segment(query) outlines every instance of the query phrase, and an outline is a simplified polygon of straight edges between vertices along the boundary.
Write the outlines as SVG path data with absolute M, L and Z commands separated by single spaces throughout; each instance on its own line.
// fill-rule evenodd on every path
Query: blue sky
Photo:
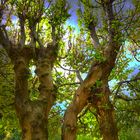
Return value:
M 69 14 L 70 12 L 71 16 L 70 19 L 66 22 L 70 24 L 73 26 L 77 26 L 77 18 L 76 11 L 78 7 L 78 0 L 68 0 L 69 4 L 70 2 L 71 8 Z M 124 9 L 133 9 L 134 7 L 131 3 L 132 0 L 126 0 L 125 2 Z M 95 2 L 95 0 L 91 0 L 94 2 Z
M 71 8 L 69 12 L 71 15 L 72 16 L 68 19 L 67 24 L 69 24 L 75 27 L 77 26 L 77 18 L 76 11 L 78 7 L 77 5 L 78 1 L 79 0 L 69 0 L 69 2 L 71 6 Z

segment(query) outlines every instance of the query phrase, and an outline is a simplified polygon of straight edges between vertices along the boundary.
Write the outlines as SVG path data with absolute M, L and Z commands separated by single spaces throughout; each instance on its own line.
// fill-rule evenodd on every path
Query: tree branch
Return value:
M 19 20 L 20 24 L 20 31 L 21 33 L 20 42 L 19 42 L 22 48 L 25 44 L 25 40 L 26 38 L 25 31 L 25 26 L 24 28 L 25 24 L 25 19 L 23 14 L 18 13 Z
M 58 63 L 59 66 L 64 70 L 71 72 L 76 72 L 78 70 L 74 70 L 70 69 L 64 67 Z
M 58 86 L 58 88 L 63 86 L 70 85 L 79 85 L 81 83 L 79 82 L 75 82 L 73 83 L 65 83 Z
M 41 43 L 43 42 L 39 39 L 38 33 L 36 31 L 36 22 L 35 24 L 29 23 L 30 33 L 31 41 L 31 45 L 34 49 L 36 47 L 36 43 L 37 41 L 41 49 L 42 48 L 45 46 Z
M 65 68 L 59 64 L 58 64 L 62 69 L 70 72 L 75 72 L 77 76 L 77 77 L 81 84 L 83 81 L 83 80 L 80 74 L 79 70 L 74 70 Z
M 0 10 L 0 43 L 9 54 L 9 48 L 10 48 L 12 44 L 10 40 L 9 39 L 7 32 L 5 28 L 5 25 L 2 25 L 3 12 L 5 7 L 3 6 L 6 4 L 7 0 L 3 0 L 5 1 L 1 1 Z
M 134 82 L 140 80 L 140 77 L 137 77 L 134 79 L 122 81 L 118 83 L 118 87 L 115 93 L 115 96 L 117 96 L 117 95 L 119 91 L 119 90 L 123 84 L 128 83 L 126 84 L 130 84 L 130 82 Z
M 42 42 L 39 37 L 36 31 L 34 33 L 34 37 L 35 39 L 38 43 L 41 49 L 42 48 L 45 46 L 42 44 Z
M 118 95 L 115 97 L 126 101 L 132 101 L 136 100 L 134 101 L 140 100 L 140 98 L 131 98 L 127 96 L 123 95 L 124 96 L 120 95 Z
M 12 45 L 11 41 L 9 39 L 6 31 L 4 26 L 1 26 L 0 29 L 0 43 L 7 52 L 9 55 L 9 50 Z
M 107 17 L 108 30 L 109 36 L 109 43 L 110 47 L 111 47 L 115 40 L 115 31 L 116 31 L 112 25 L 113 25 L 113 20 L 114 22 L 115 18 L 113 10 L 112 3 L 113 3 L 112 0 L 108 0 L 104 1 L 106 0 L 101 0 L 102 5 L 104 10 Z
M 89 25 L 88 29 L 89 29 L 91 37 L 92 38 L 95 49 L 99 49 L 101 46 L 99 42 L 99 41 L 95 28 L 94 21 L 92 21 Z
M 121 84 L 120 85 L 125 83 L 134 82 L 140 80 L 140 77 L 139 77 L 129 80 L 122 81 L 117 84 Z
M 80 74 L 79 70 L 76 70 L 76 73 L 77 77 L 81 84 L 83 81 L 83 80 Z

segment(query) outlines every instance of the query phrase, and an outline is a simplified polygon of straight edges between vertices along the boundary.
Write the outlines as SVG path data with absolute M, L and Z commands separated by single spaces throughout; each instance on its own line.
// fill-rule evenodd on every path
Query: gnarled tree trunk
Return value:
M 44 14 L 44 8 L 46 7 L 44 1 L 33 1 L 32 5 L 38 5 L 34 8 L 29 10 L 30 4 L 25 2 L 26 1 L 21 1 L 18 5 L 14 3 L 7 3 L 7 0 L 2 0 L 0 8 L 0 45 L 2 45 L 13 62 L 15 75 L 15 106 L 16 110 L 22 130 L 22 140 L 48 140 L 48 135 L 47 128 L 49 111 L 50 111 L 53 104 L 55 100 L 55 89 L 53 84 L 52 71 L 53 66 L 58 54 L 58 44 L 62 37 L 62 26 L 68 17 L 69 17 L 68 10 L 69 9 L 65 1 L 60 2 L 56 1 L 50 6 L 49 4 L 50 11 L 53 17 L 45 17 L 51 27 L 52 33 L 51 31 L 52 38 L 51 36 L 52 43 L 48 42 L 46 47 L 46 40 L 40 38 L 44 33 L 40 32 L 43 26 L 38 26 L 41 21 Z M 33 101 L 30 98 L 30 91 L 28 85 L 29 68 L 30 60 L 35 61 L 36 69 L 36 73 L 40 83 L 38 90 L 39 90 L 39 98 Z M 15 38 L 11 33 L 7 32 L 7 22 L 10 18 L 5 18 L 6 22 L 2 23 L 4 19 L 5 15 L 5 10 L 8 11 L 7 7 L 10 7 L 14 5 L 16 10 L 15 13 L 18 19 L 18 23 L 17 25 L 18 29 L 18 33 Z M 51 7 L 59 4 L 58 9 L 52 9 Z M 60 21 L 56 22 L 56 17 Z M 7 15 L 11 16 L 12 12 Z M 22 9 L 21 4 L 24 5 Z M 12 40 L 11 42 L 11 38 L 12 35 Z M 58 15 L 55 14 L 58 13 Z
M 85 80 L 80 86 L 76 92 L 76 93 L 72 102 L 68 108 L 65 113 L 64 120 L 64 122 L 62 130 L 62 139 L 65 140 L 76 140 L 76 136 L 77 118 L 78 115 L 87 104 L 89 99 L 89 98 L 94 97 L 95 97 L 97 93 L 96 103 L 97 101 L 95 108 L 98 110 L 97 113 L 99 117 L 98 119 L 100 123 L 99 122 L 101 133 L 102 135 L 104 140 L 118 140 L 118 137 L 116 124 L 114 114 L 114 109 L 110 102 L 109 97 L 110 93 L 109 89 L 108 84 L 102 84 L 101 85 L 101 88 L 99 93 L 97 91 L 93 93 L 93 86 L 96 85 L 96 81 L 97 81 L 103 78 L 103 80 L 101 80 L 101 84 L 104 80 L 104 78 L 108 77 L 109 74 L 112 69 L 113 63 L 109 65 L 107 61 L 106 63 L 102 63 L 96 66 L 93 66 L 94 68 L 90 74 L 89 72 L 89 74 Z M 101 92 L 103 95 L 99 98 L 98 96 Z M 103 66 L 107 65 L 107 67 L 106 68 Z M 105 69 L 100 69 L 103 68 Z M 94 98 L 92 99 L 95 100 Z
M 101 4 L 105 14 L 107 18 L 108 36 L 108 42 L 106 45 L 106 47 L 102 47 L 97 36 L 95 28 L 96 23 L 94 20 L 89 23 L 89 27 L 88 28 L 90 32 L 94 44 L 93 45 L 97 52 L 101 52 L 101 55 L 103 59 L 102 62 L 98 62 L 98 60 L 93 62 L 94 64 L 92 65 L 86 78 L 80 86 L 76 92 L 76 93 L 72 102 L 69 106 L 65 114 L 64 120 L 64 124 L 62 130 L 62 139 L 65 140 L 75 140 L 76 138 L 76 126 L 77 116 L 87 104 L 88 100 L 92 95 L 93 93 L 95 96 L 96 92 L 94 94 L 91 88 L 96 87 L 96 82 L 100 81 L 103 82 L 107 80 L 108 82 L 108 78 L 112 70 L 115 65 L 116 58 L 121 45 L 122 44 L 118 41 L 120 37 L 116 34 L 120 34 L 119 33 L 118 29 L 113 27 L 113 22 L 116 20 L 113 11 L 113 5 L 112 7 L 113 0 L 102 0 L 100 4 Z M 103 88 L 103 96 L 100 98 L 98 98 L 98 103 L 102 106 L 106 104 L 111 109 L 106 109 L 103 107 L 101 107 L 97 104 L 99 112 L 98 110 L 98 115 L 100 115 L 99 124 L 101 129 L 101 133 L 103 136 L 104 140 L 117 140 L 118 138 L 114 115 L 114 110 L 110 103 L 109 98 L 109 89 L 105 88 Z M 101 85 L 104 86 L 104 84 Z M 114 131 L 111 130 L 114 129 Z M 107 85 L 106 83 L 105 86 Z
M 92 104 L 95 109 L 96 109 L 97 117 L 99 124 L 101 134 L 103 138 L 103 140 L 118 140 L 118 132 L 116 122 L 115 120 L 114 109 L 113 105 L 112 105 L 110 100 L 109 97 L 111 93 L 110 94 L 110 90 L 108 86 L 107 81 L 106 82 L 102 82 L 100 88 L 96 89 L 96 93 L 92 93 L 95 95 L 93 95 Z
M 76 138 L 77 121 L 77 116 L 80 111 L 81 113 L 81 111 L 87 103 L 87 97 L 89 96 L 87 96 L 89 93 L 84 94 L 86 93 L 82 91 L 82 93 L 79 99 L 78 97 L 79 95 L 77 94 L 75 95 L 74 100 L 68 108 L 66 112 L 65 113 L 63 126 L 62 131 L 62 140 L 75 140 Z
M 52 63 L 54 62 L 53 55 L 48 53 L 48 48 L 45 48 L 44 50 L 40 49 L 38 50 L 36 55 L 37 57 L 36 63 L 37 63 L 36 73 L 39 79 L 40 84 L 38 90 L 39 88 L 39 94 L 40 92 L 38 99 L 34 101 L 31 101 L 29 95 L 28 81 L 29 73 L 29 63 L 31 59 L 32 57 L 33 59 L 33 52 L 31 48 L 29 48 L 15 49 L 11 48 L 10 56 L 14 64 L 15 78 L 15 104 L 16 110 L 22 130 L 22 139 L 25 140 L 47 140 L 48 138 L 48 131 L 47 127 L 48 123 L 48 118 L 49 112 L 55 100 L 55 92 L 53 84 L 52 73 L 51 74 L 52 68 Z M 51 56 L 52 59 L 50 59 L 50 54 Z M 46 54 L 45 51 L 46 50 L 47 50 Z M 41 56 L 39 55 L 41 52 Z
M 20 125 L 22 129 L 22 140 L 47 140 L 48 138 L 47 121 L 47 119 L 44 112 L 45 112 L 45 109 L 42 107 L 46 106 L 44 102 L 44 106 L 43 103 L 38 101 L 34 102 L 28 101 L 29 102 L 25 102 L 24 105 L 22 103 L 22 107 L 20 111 L 19 113 L 18 111 L 18 117 L 20 121 Z M 18 106 L 20 105 L 18 102 Z M 16 110 L 17 112 L 17 109 Z
M 67 109 L 64 116 L 64 121 L 62 129 L 62 140 L 76 140 L 77 121 L 77 116 L 87 104 L 88 103 L 88 99 L 91 95 L 91 91 L 90 87 L 97 81 L 95 80 L 98 80 L 102 73 L 101 66 L 102 65 L 98 65 L 92 69 L 92 71 L 83 82 L 77 90 L 72 102 Z

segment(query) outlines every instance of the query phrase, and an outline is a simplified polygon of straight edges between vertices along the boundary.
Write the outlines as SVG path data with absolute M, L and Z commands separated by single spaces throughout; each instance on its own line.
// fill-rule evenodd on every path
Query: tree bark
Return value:
M 79 99 L 78 97 L 78 93 L 75 96 L 73 101 L 65 113 L 63 126 L 62 131 L 62 140 L 74 140 L 76 139 L 76 135 L 77 117 L 78 113 L 82 110 L 85 105 L 86 107 L 87 101 L 86 103 L 87 99 L 88 96 L 86 95 L 89 94 L 89 93 L 84 94 L 86 93 L 83 90 L 81 95 Z M 80 90 L 82 89 L 78 89 Z M 79 92 L 81 91 L 77 91 Z
M 87 104 L 88 100 L 91 96 L 93 86 L 94 88 L 99 79 L 99 81 L 103 82 L 104 80 L 108 80 L 108 78 L 112 70 L 115 65 L 116 58 L 120 48 L 121 44 L 122 43 L 118 41 L 119 39 L 117 35 L 120 34 L 119 29 L 113 27 L 113 22 L 115 18 L 113 11 L 113 7 L 112 5 L 113 1 L 107 0 L 101 0 L 101 4 L 107 17 L 108 34 L 109 40 L 105 48 L 101 48 L 101 54 L 104 59 L 102 62 L 94 61 L 92 65 L 86 78 L 80 86 L 76 92 L 74 98 L 72 102 L 65 113 L 64 119 L 64 123 L 62 129 L 62 139 L 65 140 L 75 140 L 76 138 L 76 126 L 77 116 Z M 109 101 L 108 88 L 108 90 L 103 92 L 104 96 L 99 99 L 98 99 L 101 105 L 108 104 L 106 105 L 110 107 L 110 109 L 99 108 L 99 112 L 97 113 L 101 114 L 100 123 L 101 129 L 100 129 L 104 139 L 112 140 L 116 140 L 118 139 L 116 126 L 114 118 L 114 110 Z M 95 29 L 94 24 L 94 20 L 93 22 L 89 27 L 90 32 L 93 40 L 94 46 L 100 46 Z M 105 136 L 109 135 L 108 138 Z M 96 94 L 96 93 L 97 92 L 93 93 Z M 112 125 L 109 124 L 113 123 L 112 124 Z M 114 131 L 111 130 L 114 129 Z
M 62 129 L 62 140 L 75 140 L 76 138 L 77 122 L 77 116 L 87 104 L 88 102 L 88 98 L 89 98 L 91 94 L 91 90 L 90 89 L 94 83 L 95 83 L 97 79 L 98 80 L 102 73 L 101 65 L 99 65 L 95 66 L 92 70 L 92 71 L 83 82 L 77 90 L 72 102 L 67 109 L 64 116 L 64 121 Z
M 113 105 L 112 105 L 110 100 L 109 97 L 111 93 L 110 94 L 110 90 L 106 81 L 106 83 L 101 82 L 103 83 L 100 88 L 99 87 L 97 92 L 97 90 L 96 88 L 97 93 L 96 91 L 96 93 L 97 94 L 93 93 L 94 95 L 92 101 L 94 102 L 92 103 L 94 108 L 96 109 L 97 113 L 97 118 L 99 123 L 100 129 L 101 134 L 103 138 L 103 140 L 118 140 L 118 132 L 116 122 L 115 120 L 114 109 Z
M 32 52 L 33 52 L 31 48 L 27 48 L 15 49 L 12 48 L 10 51 L 10 56 L 14 64 L 15 78 L 15 106 L 18 118 L 19 118 L 20 125 L 22 130 L 22 140 L 48 140 L 48 127 L 47 129 L 48 123 L 48 118 L 49 112 L 55 100 L 55 93 L 52 76 L 51 72 L 52 70 L 52 62 L 50 58 L 49 59 L 50 55 L 45 55 L 41 54 L 42 57 L 37 56 L 36 73 L 39 79 L 40 85 L 38 89 L 40 94 L 37 100 L 33 101 L 31 101 L 29 97 L 28 78 L 30 73 L 29 72 L 29 63 L 30 61 L 33 57 Z M 36 52 L 38 53 L 42 53 L 41 49 Z
M 88 102 L 88 100 L 92 95 L 93 94 L 92 89 L 96 84 L 96 82 L 101 81 L 101 82 L 107 79 L 115 64 L 115 62 L 118 50 L 119 50 L 119 46 L 115 48 L 114 46 L 114 48 L 110 46 L 109 46 L 107 50 L 105 50 L 105 55 L 103 56 L 107 59 L 105 61 L 100 63 L 98 62 L 96 62 L 92 65 L 86 78 L 77 90 L 73 100 L 71 104 L 69 106 L 65 113 L 64 119 L 64 123 L 62 129 L 62 140 L 75 140 L 76 138 L 76 129 L 77 123 L 76 125 L 77 120 L 77 116 L 87 104 Z M 104 113 L 108 113 L 105 111 L 104 111 Z M 115 120 L 112 117 L 113 121 Z M 106 115 L 107 116 L 109 114 L 106 114 Z M 114 127 L 115 129 L 115 124 Z M 110 121 L 109 119 L 108 121 Z M 112 123 L 111 121 L 110 123 Z M 108 97 L 109 99 L 109 96 Z
M 43 108 L 45 104 L 45 102 L 43 106 L 43 103 L 38 101 L 34 101 L 30 102 L 29 101 L 23 104 L 25 105 L 22 105 L 22 112 L 20 109 L 20 113 L 18 115 L 19 121 L 20 119 L 20 124 L 22 131 L 22 140 L 47 140 L 48 138 L 47 121 L 47 119 L 44 112 L 45 112 L 45 109 Z

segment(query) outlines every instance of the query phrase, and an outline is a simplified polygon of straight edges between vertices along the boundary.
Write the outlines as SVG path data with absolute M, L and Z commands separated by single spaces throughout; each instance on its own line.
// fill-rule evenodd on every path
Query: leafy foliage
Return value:
M 70 5 L 64 0 L 49 1 L 33 0 L 9 0 L 7 6 L 7 12 L 4 17 L 3 21 L 8 29 L 7 32 L 12 41 L 16 44 L 19 42 L 19 38 L 22 36 L 20 32 L 20 19 L 17 17 L 22 13 L 25 24 L 25 31 L 26 37 L 25 44 L 27 45 L 31 40 L 31 32 L 28 26 L 36 24 L 37 25 L 35 30 L 45 47 L 52 41 L 56 35 L 59 39 L 59 53 L 52 72 L 55 88 L 57 95 L 57 99 L 49 115 L 49 138 L 51 139 L 59 140 L 60 139 L 64 113 L 74 95 L 75 91 L 85 78 L 89 69 L 94 59 L 99 62 L 104 62 L 103 51 L 99 51 L 95 50 L 92 39 L 90 35 L 89 26 L 94 20 L 94 24 L 100 44 L 105 48 L 107 47 L 109 40 L 107 32 L 108 31 L 106 18 L 99 3 L 85 0 L 80 0 L 77 12 L 80 32 L 74 33 L 75 29 L 69 25 L 65 24 L 65 21 L 71 16 L 69 13 Z M 139 35 L 139 15 L 140 7 L 136 0 L 133 0 L 131 4 L 134 8 L 128 10 L 124 9 L 115 16 L 119 19 L 119 22 L 114 19 L 112 26 L 113 29 L 121 30 L 121 33 L 116 34 L 115 39 L 122 44 L 116 60 L 115 65 L 109 77 L 110 87 L 112 94 L 110 95 L 110 99 L 115 109 L 116 117 L 119 133 L 120 140 L 138 140 L 140 136 L 139 134 L 140 120 L 140 106 L 139 102 L 140 96 L 140 91 L 139 87 L 140 79 L 139 73 L 134 76 L 130 76 L 134 70 L 134 68 L 129 66 L 135 60 L 135 56 L 139 57 L 139 42 L 140 44 Z M 13 71 L 11 63 L 3 49 L 1 49 L 0 52 L 0 139 L 20 140 L 20 130 L 16 114 L 14 110 L 14 82 Z M 77 139 L 81 140 L 100 139 L 99 126 L 94 108 L 89 108 L 86 112 L 82 111 L 78 118 L 78 135 Z M 29 86 L 30 90 L 30 98 L 32 101 L 37 99 L 39 94 L 38 89 L 39 82 L 34 71 L 35 62 L 31 61 L 30 64 Z M 118 10 L 119 6 L 115 1 L 114 4 L 114 9 Z M 96 81 L 97 87 L 100 87 L 100 81 Z M 132 52 L 132 57 L 128 56 L 129 52 Z M 39 43 L 36 43 L 37 48 L 39 48 Z M 99 11 L 95 10 L 100 7 Z M 129 46 L 125 44 L 126 42 L 130 45 Z M 101 22 L 103 18 L 105 22 Z M 139 61 L 137 61 L 137 65 L 139 65 Z M 54 26 L 55 30 L 53 31 Z

